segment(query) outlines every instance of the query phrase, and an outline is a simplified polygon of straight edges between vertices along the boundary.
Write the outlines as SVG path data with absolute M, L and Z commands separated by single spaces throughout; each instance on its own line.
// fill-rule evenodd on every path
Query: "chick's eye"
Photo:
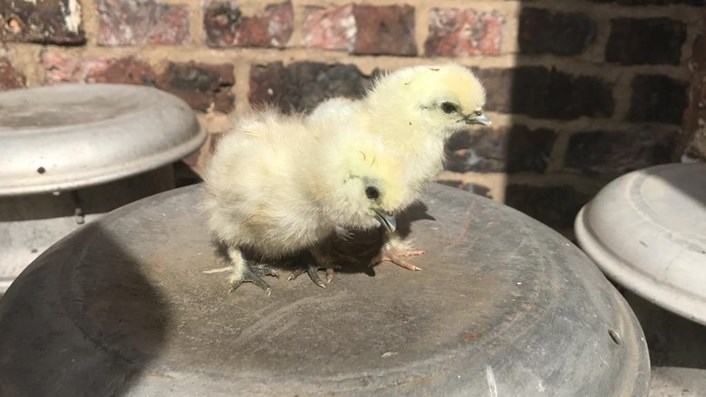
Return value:
M 458 106 L 452 103 L 448 102 L 443 102 L 441 105 L 441 109 L 444 113 L 449 114 L 453 113 L 458 112 Z
M 365 191 L 367 198 L 372 199 L 376 199 L 378 198 L 380 194 L 378 189 L 374 187 L 370 186 L 369 186 L 367 187 L 366 187 Z
M 475 116 L 480 116 L 484 113 L 480 110 L 476 110 L 474 113 Z

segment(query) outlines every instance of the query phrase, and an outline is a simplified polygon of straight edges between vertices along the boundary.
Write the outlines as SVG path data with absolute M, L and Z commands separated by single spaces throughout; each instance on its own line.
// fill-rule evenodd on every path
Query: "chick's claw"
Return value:
M 243 268 L 240 274 L 233 273 L 229 278 L 229 282 L 231 286 L 229 293 L 233 292 L 246 282 L 251 282 L 265 291 L 269 297 L 271 293 L 271 288 L 268 283 L 263 280 L 262 277 L 266 276 L 280 277 L 277 271 L 269 266 L 264 264 L 250 264 L 246 263 Z
M 313 264 L 308 264 L 305 268 L 301 268 L 295 269 L 291 276 L 289 277 L 289 281 L 296 279 L 297 277 L 306 272 L 314 283 L 318 286 L 322 288 L 326 288 L 325 284 L 318 275 L 318 266 Z

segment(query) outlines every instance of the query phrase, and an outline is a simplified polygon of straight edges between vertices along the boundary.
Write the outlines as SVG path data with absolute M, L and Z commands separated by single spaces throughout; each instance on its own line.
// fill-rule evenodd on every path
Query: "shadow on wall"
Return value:
M 65 239 L 55 245 L 34 262 L 15 282 L 0 301 L 0 385 L 0 396 L 116 396 L 126 394 L 144 371 L 145 366 L 163 349 L 171 316 L 163 295 L 143 273 L 139 264 L 140 260 L 118 244 L 94 222 L 81 228 L 81 234 L 86 239 L 78 246 L 75 239 Z
M 629 171 L 677 160 L 681 154 L 675 153 L 684 111 L 688 104 L 688 82 L 655 72 L 636 70 L 636 65 L 663 65 L 675 75 L 682 58 L 681 49 L 687 37 L 687 27 L 683 22 L 664 17 L 615 17 L 609 7 L 622 6 L 624 10 L 639 10 L 645 1 L 595 1 L 600 4 L 578 11 L 567 11 L 565 6 L 523 6 L 519 19 L 517 66 L 510 70 L 483 69 L 480 73 L 488 88 L 490 110 L 514 115 L 510 128 L 500 132 L 505 135 L 504 170 L 508 175 L 505 191 L 505 203 L 520 210 L 571 237 L 574 218 L 581 207 L 610 180 Z

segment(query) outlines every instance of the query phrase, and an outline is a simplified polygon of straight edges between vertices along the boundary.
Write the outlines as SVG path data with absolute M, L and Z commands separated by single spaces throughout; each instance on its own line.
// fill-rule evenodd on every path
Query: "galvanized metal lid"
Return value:
M 596 197 L 581 210 L 575 222 L 576 235 L 582 248 L 611 278 L 645 298 L 675 313 L 706 325 L 706 164 L 670 164 L 636 171 L 616 179 L 599 192 Z
M 374 276 L 341 270 L 326 290 L 316 287 L 307 277 L 267 279 L 273 288 L 271 297 L 250 283 L 228 295 L 227 275 L 202 273 L 219 265 L 201 214 L 195 210 L 204 191 L 200 186 L 173 190 L 130 204 L 88 225 L 43 253 L 14 283 L 0 302 L 0 395 L 19 390 L 26 395 L 230 396 L 234 395 L 367 396 L 433 395 L 438 396 L 646 396 L 649 377 L 648 351 L 639 326 L 628 305 L 588 258 L 565 238 L 523 214 L 483 198 L 455 189 L 434 185 L 421 204 L 398 219 L 398 230 L 409 235 L 428 254 L 415 260 L 425 270 L 413 273 L 385 263 L 376 267 Z
M 206 136 L 188 105 L 175 96 L 153 88 L 139 86 L 98 84 L 83 85 L 69 84 L 0 92 L 0 196 L 27 194 L 71 189 L 103 183 L 157 168 L 186 156 L 203 144 Z

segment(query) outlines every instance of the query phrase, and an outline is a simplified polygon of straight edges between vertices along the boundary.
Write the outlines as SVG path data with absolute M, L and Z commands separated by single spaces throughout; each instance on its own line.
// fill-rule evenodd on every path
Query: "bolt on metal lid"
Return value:
M 268 278 L 272 296 L 248 283 L 229 295 L 227 273 L 203 274 L 207 270 L 222 266 L 197 207 L 205 193 L 201 184 L 154 195 L 121 208 L 89 224 L 50 248 L 22 273 L 0 301 L 0 390 L 21 390 L 28 395 L 111 395 L 230 396 L 234 395 L 369 396 L 431 395 L 446 396 L 646 396 L 649 377 L 648 350 L 636 318 L 622 297 L 584 253 L 560 235 L 520 212 L 460 190 L 433 184 L 421 203 L 398 217 L 398 230 L 427 253 L 414 261 L 425 270 L 411 273 L 386 262 L 374 267 L 374 275 L 342 269 L 326 289 L 318 288 L 306 276 L 293 280 Z
M 205 131 L 200 126 L 191 108 L 178 97 L 154 88 L 129 85 L 95 84 L 66 84 L 0 92 L 0 196 L 28 194 L 72 189 L 99 184 L 154 169 L 184 157 L 199 148 L 206 139 Z
M 613 181 L 602 189 L 580 212 L 575 223 L 576 236 L 583 249 L 607 275 L 639 295 L 670 311 L 697 322 L 706 325 L 706 164 L 695 163 L 691 164 L 671 164 L 647 168 L 629 173 Z

